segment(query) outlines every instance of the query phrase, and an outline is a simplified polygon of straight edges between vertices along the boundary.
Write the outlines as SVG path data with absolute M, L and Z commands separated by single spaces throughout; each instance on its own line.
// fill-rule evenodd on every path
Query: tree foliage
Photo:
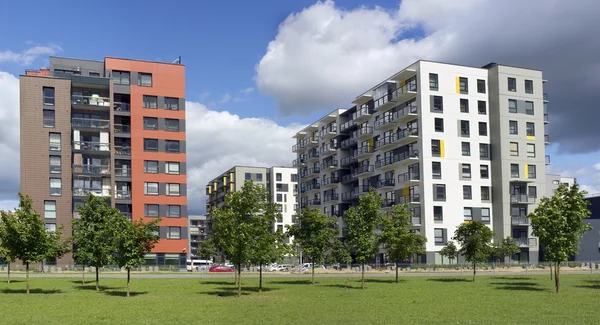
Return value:
M 380 212 L 383 199 L 373 187 L 369 192 L 360 198 L 358 208 L 352 207 L 345 211 L 344 220 L 348 228 L 348 234 L 345 241 L 354 253 L 357 262 L 361 263 L 362 269 L 362 273 L 361 280 L 363 290 L 364 288 L 364 264 L 372 259 L 379 249 L 379 244 L 378 235 L 375 230 L 384 218 Z
M 476 271 L 476 263 L 484 262 L 488 260 L 492 252 L 491 243 L 494 236 L 494 232 L 490 228 L 480 221 L 473 221 L 471 222 L 465 222 L 456 229 L 453 239 L 457 241 L 461 248 L 460 248 L 459 253 L 465 257 L 466 261 L 473 263 L 473 281 L 475 281 Z
M 326 264 L 338 264 L 336 263 L 345 264 L 349 264 L 353 261 L 350 253 L 346 246 L 337 238 L 331 242 L 330 248 L 326 255 L 325 260 Z
M 549 261 L 555 263 L 555 285 L 556 293 L 559 293 L 560 283 L 560 263 L 567 260 L 570 257 L 578 253 L 581 238 L 585 232 L 592 229 L 591 225 L 584 223 L 584 219 L 589 217 L 588 203 L 585 199 L 586 191 L 580 190 L 578 184 L 574 184 L 572 187 L 567 187 L 563 185 L 559 186 L 556 192 L 551 198 L 543 197 L 535 211 L 528 215 L 531 221 L 532 231 L 533 235 L 539 238 L 540 243 L 543 248 L 545 258 Z
M 503 258 L 510 257 L 515 254 L 519 253 L 521 250 L 515 238 L 508 236 L 502 240 L 493 244 L 493 256 L 497 258 Z
M 453 260 L 457 258 L 459 253 L 459 251 L 453 241 L 449 241 L 439 252 L 440 255 L 449 259 L 450 263 L 451 265 L 453 261 Z

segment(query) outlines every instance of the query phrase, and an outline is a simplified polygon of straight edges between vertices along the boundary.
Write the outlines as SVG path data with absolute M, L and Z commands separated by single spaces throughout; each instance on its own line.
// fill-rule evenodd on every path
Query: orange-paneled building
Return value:
M 160 217 L 160 241 L 146 259 L 148 265 L 178 265 L 184 268 L 187 257 L 188 241 L 186 163 L 185 70 L 184 65 L 107 57 L 102 61 L 50 57 L 50 68 L 42 71 L 28 71 L 21 78 L 21 191 L 31 195 L 35 205 L 49 228 L 64 224 L 69 230 L 72 219 L 78 217 L 76 208 L 89 193 L 110 198 L 111 204 L 130 218 L 147 220 Z M 49 161 L 49 167 L 30 168 L 32 159 Z M 36 142 L 48 143 L 50 150 L 33 149 Z M 73 264 L 71 255 L 56 262 L 60 264 Z M 47 180 L 48 186 L 40 190 L 40 179 Z

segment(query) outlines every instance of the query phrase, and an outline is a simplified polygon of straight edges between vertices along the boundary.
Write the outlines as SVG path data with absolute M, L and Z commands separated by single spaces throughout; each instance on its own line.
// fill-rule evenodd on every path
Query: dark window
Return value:
M 251 180 L 251 173 L 245 173 L 245 180 Z
M 486 89 L 485 80 L 478 79 L 477 82 L 477 92 L 485 94 L 486 93 Z
M 509 76 L 508 81 L 508 91 L 515 92 L 516 92 L 516 79 L 514 78 L 510 78 Z
M 179 141 L 175 140 L 165 140 L 165 152 L 175 153 L 179 153 L 180 151 L 180 145 Z
M 130 74 L 129 72 L 121 71 L 114 71 L 112 72 L 113 80 L 114 84 L 127 85 L 131 84 L 130 83 Z
M 537 198 L 537 187 L 535 186 L 529 186 L 528 189 L 528 196 L 533 198 Z M 568 184 L 563 184 L 566 186 L 568 186 Z
M 256 175 L 256 180 L 258 181 L 262 181 L 263 175 L 264 174 L 258 173 Z
M 170 110 L 179 110 L 179 100 L 180 99 L 176 98 L 165 97 L 165 109 Z
M 489 223 L 490 221 L 490 209 L 488 208 L 481 208 L 481 221 L 484 223 Z
M 149 130 L 157 130 L 158 128 L 158 119 L 155 117 L 145 117 L 143 118 L 144 122 L 144 129 Z
M 176 218 L 182 217 L 181 216 L 181 207 L 178 205 L 169 205 L 167 211 L 167 217 Z
M 55 110 L 51 110 L 43 109 L 43 126 L 46 127 L 54 128 L 55 126 Z
M 525 80 L 525 93 L 532 94 L 533 94 L 533 81 L 531 80 Z
M 486 136 L 488 135 L 487 128 L 487 123 L 485 122 L 480 122 L 478 123 L 479 127 L 479 135 L 482 136 Z
M 157 174 L 159 172 L 158 161 L 144 161 L 144 172 L 147 173 Z
M 517 164 L 511 164 L 511 177 L 514 178 L 519 178 L 519 165 Z
M 469 113 L 469 103 L 468 99 L 461 98 L 460 101 L 460 112 L 463 113 Z
M 145 207 L 145 216 L 148 217 L 158 217 L 159 215 L 159 205 L 157 204 L 146 204 Z
M 436 74 L 430 73 L 429 76 L 430 86 L 430 90 L 438 90 L 439 88 L 438 79 L 438 75 Z
M 435 179 L 441 179 L 442 175 L 441 164 L 441 162 L 432 162 L 432 178 Z
M 533 179 L 537 178 L 536 177 L 536 165 L 533 165 L 529 164 L 528 167 L 528 178 Z
M 479 145 L 480 153 L 480 159 L 489 159 L 490 157 L 490 153 L 489 144 L 481 144 Z
M 517 113 L 517 101 L 513 99 L 509 99 L 508 102 L 508 106 L 510 114 L 511 113 Z
M 431 140 L 431 147 L 432 155 L 435 157 L 440 157 L 441 153 L 440 148 L 440 140 Z
M 154 152 L 158 151 L 158 140 L 156 139 L 144 139 L 144 151 L 150 151 Z
M 446 189 L 444 184 L 434 184 L 435 194 L 435 198 L 438 200 L 445 200 L 446 198 Z
M 433 106 L 434 104 L 433 110 L 436 111 L 442 112 L 443 110 L 443 97 L 441 96 L 433 96 Z
M 282 181 L 282 173 L 276 173 L 276 181 Z
M 525 104 L 525 113 L 528 115 L 534 115 L 534 103 L 530 101 L 526 101 Z
M 283 195 L 281 194 L 277 194 L 276 197 L 276 202 L 283 202 Z
M 443 118 L 434 118 L 435 132 L 444 132 L 444 125 Z
M 468 78 L 463 77 L 459 77 L 459 81 L 460 93 L 463 94 L 468 94 Z
M 463 142 L 461 143 L 462 151 L 462 156 L 469 156 L 471 155 L 470 148 L 470 143 L 468 142 Z
M 527 136 L 535 136 L 535 124 L 532 122 L 526 122 L 526 132 Z
M 54 106 L 55 104 L 55 88 L 53 87 L 43 87 L 43 104 L 45 105 Z
M 486 186 L 481 186 L 481 200 L 489 201 L 490 199 L 490 187 Z
M 433 207 L 434 211 L 434 220 L 437 221 L 443 221 L 443 207 L 441 206 L 435 206 Z
M 463 199 L 470 200 L 472 199 L 472 187 L 469 185 L 463 185 Z
M 168 131 L 178 131 L 180 130 L 179 125 L 179 120 L 177 119 L 165 119 L 165 129 Z
M 478 114 L 482 115 L 486 115 L 487 113 L 486 105 L 486 101 L 480 101 L 482 100 L 478 101 Z
M 151 87 L 152 85 L 152 74 L 146 73 L 138 73 L 138 85 L 141 86 L 146 86 Z
M 461 176 L 464 178 L 471 178 L 471 165 L 469 164 L 464 163 L 462 164 L 461 165 Z
M 470 136 L 470 124 L 468 120 L 461 120 L 460 123 L 461 132 L 461 136 L 467 137 Z
M 509 134 L 514 135 L 518 135 L 518 122 L 516 121 L 511 121 L 513 120 L 509 121 Z
M 480 165 L 480 178 L 485 179 L 489 179 L 489 166 L 487 165 Z
M 434 239 L 435 245 L 445 245 L 446 243 L 444 234 L 446 229 L 438 228 L 434 228 Z
M 144 95 L 143 98 L 143 107 L 146 108 L 156 108 L 158 107 L 157 104 L 158 101 L 156 96 L 152 96 Z

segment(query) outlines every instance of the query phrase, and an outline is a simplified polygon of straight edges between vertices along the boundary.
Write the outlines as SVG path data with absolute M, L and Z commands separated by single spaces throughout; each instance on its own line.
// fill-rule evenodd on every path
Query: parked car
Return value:
M 218 266 L 214 266 L 209 269 L 209 272 L 234 272 L 235 270 L 233 267 L 221 265 L 216 265 Z

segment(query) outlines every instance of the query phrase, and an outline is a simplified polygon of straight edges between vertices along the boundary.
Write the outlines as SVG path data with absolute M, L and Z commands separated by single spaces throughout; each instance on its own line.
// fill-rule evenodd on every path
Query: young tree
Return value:
M 411 221 L 412 215 L 407 205 L 393 205 L 391 215 L 384 219 L 380 240 L 380 243 L 386 248 L 388 259 L 395 263 L 396 273 L 396 283 L 398 283 L 398 263 L 409 261 L 414 254 L 425 253 L 425 245 L 427 238 L 410 230 L 413 225 Z
M 349 264 L 353 261 L 350 253 L 343 243 L 338 239 L 334 239 L 328 252 L 325 258 L 325 262 L 328 264 L 338 264 L 336 263 L 345 264 Z
M 314 286 L 315 280 L 315 264 L 323 264 L 326 251 L 330 248 L 330 244 L 335 237 L 337 232 L 334 227 L 335 221 L 333 218 L 329 218 L 318 210 L 307 208 L 302 210 L 298 218 L 298 223 L 288 226 L 288 236 L 293 236 L 295 241 L 301 248 L 304 255 L 310 258 L 312 265 L 312 283 Z
M 268 209 L 268 191 L 251 181 L 246 181 L 240 190 L 231 193 L 226 196 L 226 205 L 218 208 L 212 212 L 210 216 L 212 224 L 211 236 L 215 245 L 223 254 L 227 256 L 236 267 L 237 277 L 238 296 L 241 296 L 241 265 L 249 263 L 252 256 L 253 249 L 256 245 L 256 217 Z
M 52 255 L 57 254 L 61 255 L 67 252 L 67 242 L 61 239 L 62 233 L 62 226 L 55 231 L 51 231 L 47 229 L 39 214 L 33 209 L 31 197 L 19 194 L 20 201 L 19 208 L 12 213 L 8 213 L 1 211 L 1 220 L 3 232 L 3 245 L 11 257 L 18 259 L 24 262 L 26 266 L 26 293 L 30 294 L 29 271 L 30 264 L 40 262 Z
M 126 296 L 130 297 L 130 272 L 132 268 L 136 268 L 142 266 L 145 262 L 144 256 L 151 251 L 159 240 L 159 236 L 154 233 L 158 230 L 158 225 L 161 219 L 156 219 L 146 223 L 140 218 L 139 220 L 130 222 L 125 216 L 122 215 L 117 221 L 120 230 L 116 233 L 115 242 L 115 260 L 119 266 L 127 270 L 127 291 Z
M 592 229 L 590 224 L 584 224 L 584 219 L 589 217 L 588 203 L 585 199 L 586 191 L 580 191 L 578 183 L 568 187 L 561 185 L 551 198 L 543 197 L 534 212 L 529 214 L 531 222 L 533 235 L 539 238 L 540 242 L 544 250 L 545 258 L 549 261 L 554 263 L 554 276 L 556 293 L 559 293 L 560 283 L 560 263 L 566 260 L 577 253 L 579 249 L 580 240 L 584 233 Z
M 449 259 L 450 263 L 451 265 L 453 261 L 457 257 L 459 253 L 458 249 L 454 243 L 453 241 L 449 241 L 439 252 L 440 255 Z
M 118 209 L 110 207 L 105 198 L 93 196 L 89 194 L 83 205 L 76 207 L 81 217 L 73 221 L 74 242 L 76 245 L 76 250 L 74 254 L 75 259 L 80 263 L 94 267 L 96 275 L 96 291 L 99 291 L 99 268 L 103 267 L 111 263 L 113 255 L 115 249 L 114 244 L 116 234 L 119 230 L 117 227 L 122 216 L 122 214 Z
M 453 239 L 457 241 L 461 248 L 460 248 L 459 253 L 465 257 L 466 261 L 473 263 L 473 282 L 475 282 L 476 272 L 476 263 L 487 261 L 492 251 L 490 243 L 495 233 L 488 227 L 480 221 L 473 221 L 471 222 L 466 222 L 460 225 L 456 230 Z
M 379 249 L 379 243 L 378 236 L 376 229 L 383 219 L 382 215 L 380 211 L 383 199 L 373 187 L 369 192 L 360 198 L 358 208 L 350 207 L 345 213 L 344 220 L 348 228 L 348 234 L 346 238 L 346 242 L 350 248 L 354 251 L 356 261 L 360 263 L 362 268 L 361 281 L 361 286 L 364 290 L 364 273 L 365 263 L 372 259 Z
M 520 248 L 515 238 L 508 236 L 499 242 L 495 242 L 493 245 L 493 254 L 495 258 L 500 259 L 510 258 L 511 256 L 520 252 Z
M 4 223 L 0 222 L 0 258 L 4 259 L 7 263 L 7 283 L 10 284 L 11 282 L 10 274 L 11 264 L 15 259 L 10 255 L 11 253 L 8 249 L 3 243 L 4 242 L 2 241 L 7 242 L 6 236 L 6 232 L 4 231 L 3 224 Z
M 206 240 L 202 241 L 199 248 L 197 252 L 198 256 L 202 259 L 208 260 L 212 258 L 218 254 L 218 252 L 213 242 L 212 237 L 208 237 Z

